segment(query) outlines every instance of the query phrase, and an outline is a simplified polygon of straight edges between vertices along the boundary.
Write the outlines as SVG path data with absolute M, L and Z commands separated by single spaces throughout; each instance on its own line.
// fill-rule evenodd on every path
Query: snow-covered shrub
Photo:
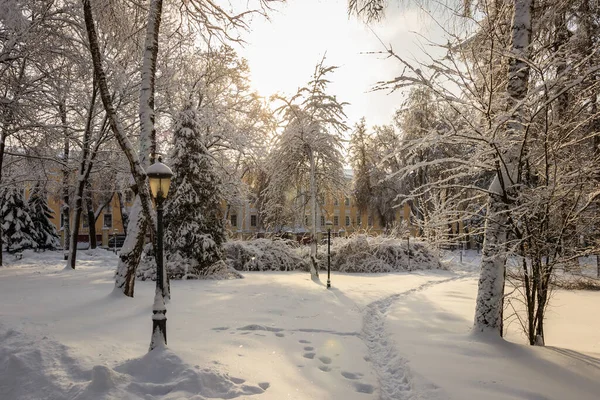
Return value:
M 265 271 L 269 270 L 288 271 L 302 268 L 303 260 L 294 247 L 294 242 L 286 240 L 256 239 L 248 241 L 240 241 L 238 240 L 226 242 L 224 246 L 225 255 L 229 264 L 237 270 L 246 271 Z
M 351 272 L 376 273 L 426 269 L 443 269 L 439 259 L 426 243 L 421 241 L 411 240 L 409 252 L 407 240 L 384 236 L 369 236 L 360 234 L 345 238 L 332 238 L 331 253 L 331 269 L 340 272 Z M 322 270 L 327 268 L 327 252 L 326 245 L 319 252 L 319 266 Z
M 165 267 L 170 279 L 203 279 L 214 280 L 243 278 L 243 276 L 236 271 L 224 261 L 220 260 L 205 268 L 202 274 L 196 274 L 197 269 L 189 265 L 190 260 L 175 255 L 168 259 L 165 256 Z M 157 268 L 152 243 L 147 243 L 145 247 L 138 267 L 136 271 L 136 278 L 142 280 L 156 280 L 156 272 Z

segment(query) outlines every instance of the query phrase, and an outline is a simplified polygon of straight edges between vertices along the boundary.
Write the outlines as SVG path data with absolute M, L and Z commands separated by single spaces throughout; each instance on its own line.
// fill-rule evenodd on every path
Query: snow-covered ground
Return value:
M 453 270 L 387 274 L 333 274 L 331 291 L 311 280 L 306 272 L 245 272 L 245 279 L 222 281 L 172 281 L 172 300 L 167 306 L 169 348 L 148 353 L 154 282 L 136 282 L 136 297 L 132 299 L 112 294 L 115 255 L 100 249 L 92 253 L 82 252 L 77 271 L 64 271 L 61 253 L 28 253 L 19 261 L 9 259 L 10 265 L 0 269 L 0 399 L 206 399 L 210 398 L 293 399 L 467 399 L 600 399 L 600 316 L 594 311 L 600 303 L 600 293 L 556 291 L 548 316 L 546 348 L 527 347 L 516 326 L 511 326 L 508 342 L 470 335 L 478 279 L 473 254 L 460 266 L 456 257 L 448 262 Z

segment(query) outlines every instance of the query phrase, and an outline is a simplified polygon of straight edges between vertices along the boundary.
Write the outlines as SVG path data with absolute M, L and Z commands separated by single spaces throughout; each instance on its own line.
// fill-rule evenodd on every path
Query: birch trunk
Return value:
M 146 168 L 154 161 L 156 150 L 156 134 L 154 124 L 155 120 L 154 101 L 156 65 L 158 50 L 158 40 L 162 11 L 162 0 L 152 0 L 149 8 L 141 75 L 141 84 L 139 109 L 140 127 L 139 156 L 141 167 Z M 133 206 L 130 212 L 127 235 L 120 254 L 116 277 L 116 285 L 128 296 L 133 297 L 134 289 L 135 275 L 145 243 L 145 237 L 150 225 L 147 216 L 141 213 L 142 208 Z M 165 281 L 163 297 L 169 298 L 169 283 Z M 139 195 L 136 195 L 135 203 L 139 200 Z M 155 229 L 153 225 L 150 229 L 153 233 Z M 151 237 L 156 237 L 152 232 Z
M 138 156 L 126 135 L 125 131 L 112 103 L 102 63 L 101 54 L 92 13 L 91 0 L 82 0 L 86 30 L 87 32 L 94 69 L 101 97 L 109 122 L 110 127 L 129 162 L 131 172 L 135 180 L 138 193 L 136 201 L 146 220 L 154 222 L 155 217 L 145 171 Z M 135 278 L 135 268 L 139 263 L 141 255 L 141 249 L 139 252 L 131 251 L 125 254 L 120 254 L 119 266 L 124 265 L 134 265 L 132 269 L 118 268 L 116 275 L 115 289 L 121 291 L 129 297 L 133 297 L 133 293 Z M 148 224 L 151 234 L 155 235 L 155 223 Z M 143 233 L 138 236 L 143 240 Z
M 512 27 L 512 55 L 509 65 L 507 86 L 509 118 L 506 124 L 505 139 L 508 143 L 508 148 L 499 156 L 497 176 L 491 184 L 486 219 L 484 248 L 482 258 L 474 325 L 474 331 L 490 331 L 502 336 L 502 317 L 505 277 L 505 267 L 507 255 L 505 249 L 508 229 L 509 203 L 520 177 L 519 169 L 521 149 L 519 143 L 523 143 L 525 130 L 524 121 L 524 108 L 523 103 L 528 91 L 529 67 L 527 63 L 532 32 L 531 28 L 533 0 L 514 0 L 514 13 Z
M 310 167 L 310 193 L 311 219 L 312 223 L 311 230 L 310 260 L 311 260 L 310 271 L 312 280 L 317 280 L 319 277 L 317 266 L 317 246 L 316 215 L 316 164 L 313 149 L 309 149 Z

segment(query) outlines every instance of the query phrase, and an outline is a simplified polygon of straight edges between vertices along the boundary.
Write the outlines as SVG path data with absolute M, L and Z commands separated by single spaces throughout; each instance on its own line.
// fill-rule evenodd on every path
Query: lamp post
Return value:
M 333 224 L 329 219 L 325 224 L 327 228 L 328 237 L 327 258 L 327 288 L 331 288 L 330 277 L 330 253 L 331 233 L 331 228 Z
M 163 243 L 163 203 L 167 196 L 170 184 L 171 178 L 173 174 L 170 168 L 166 165 L 162 163 L 162 159 L 159 155 L 158 161 L 151 165 L 146 171 L 149 179 L 151 194 L 155 201 L 157 214 L 156 255 L 157 272 L 155 298 L 154 299 L 152 320 L 153 320 L 152 334 L 150 346 L 150 351 L 162 344 L 163 346 L 167 344 L 166 327 L 166 309 L 163 295 L 164 289 Z

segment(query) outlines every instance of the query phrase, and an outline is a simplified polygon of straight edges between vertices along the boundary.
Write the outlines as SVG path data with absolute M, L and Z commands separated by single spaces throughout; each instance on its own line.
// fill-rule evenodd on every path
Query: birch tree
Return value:
M 316 255 L 317 249 L 317 229 L 319 222 L 317 218 L 317 200 L 319 193 L 327 193 L 343 187 L 344 183 L 343 172 L 342 135 L 348 128 L 345 122 L 344 103 L 338 101 L 336 97 L 327 92 L 328 80 L 325 76 L 337 68 L 324 66 L 324 58 L 316 67 L 312 79 L 307 86 L 303 87 L 290 99 L 279 98 L 284 104 L 278 109 L 282 116 L 285 125 L 281 134 L 277 138 L 271 153 L 267 208 L 276 212 L 278 208 L 277 200 L 281 198 L 279 194 L 292 190 L 295 184 L 305 188 L 308 193 L 310 208 L 311 246 L 311 262 L 310 270 L 312 279 L 318 279 Z

